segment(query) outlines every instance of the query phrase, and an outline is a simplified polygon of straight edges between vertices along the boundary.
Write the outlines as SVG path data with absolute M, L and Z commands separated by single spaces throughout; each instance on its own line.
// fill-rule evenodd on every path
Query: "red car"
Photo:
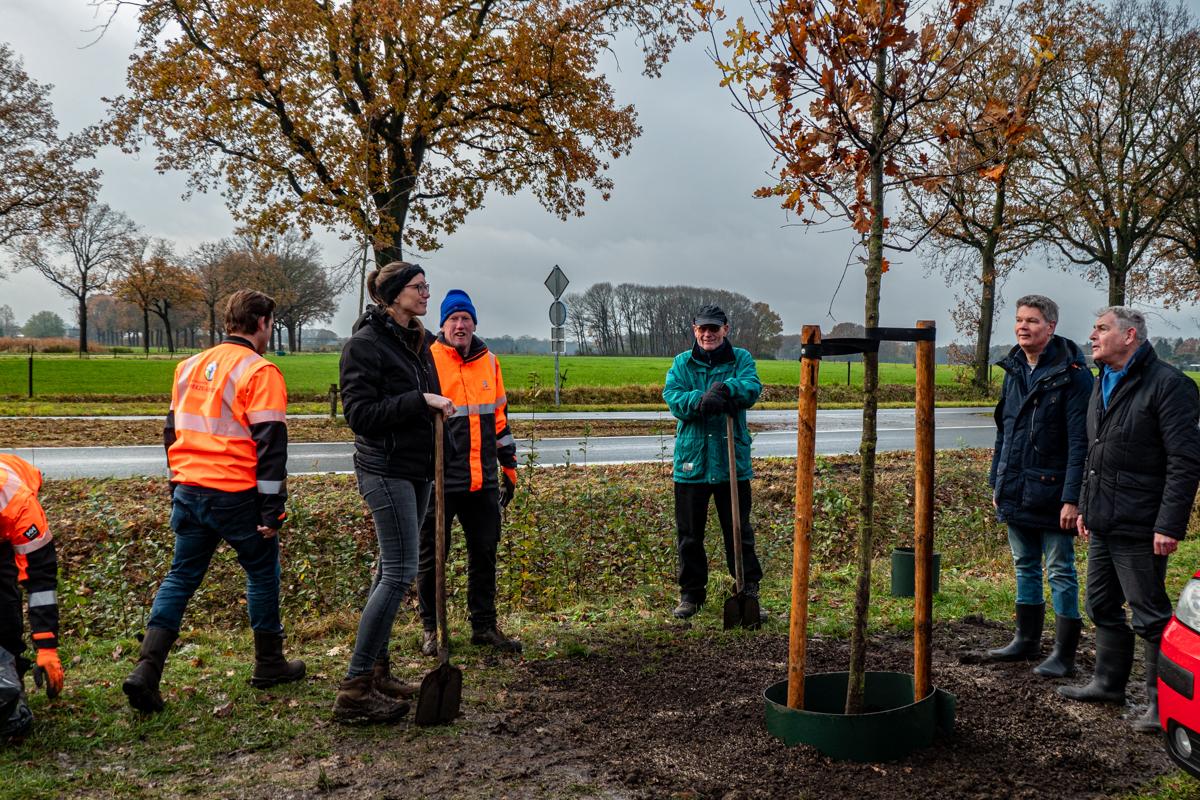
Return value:
M 1160 649 L 1158 682 L 1160 723 L 1165 733 L 1168 753 L 1177 764 L 1192 775 L 1200 777 L 1200 698 L 1196 694 L 1196 677 L 1200 672 L 1200 570 L 1198 570 L 1182 591 L 1173 617 L 1164 631 Z

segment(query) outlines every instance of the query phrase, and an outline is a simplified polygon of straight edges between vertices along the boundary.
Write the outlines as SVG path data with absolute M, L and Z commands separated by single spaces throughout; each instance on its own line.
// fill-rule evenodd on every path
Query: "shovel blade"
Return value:
M 749 596 L 743 596 L 741 612 L 742 610 L 741 622 L 742 626 L 748 629 L 754 630 L 760 628 L 762 623 L 761 616 L 761 610 L 758 598 Z
M 726 598 L 723 608 L 723 628 L 726 630 L 742 626 L 743 614 L 740 595 L 734 595 Z
M 462 681 L 462 673 L 460 669 L 444 662 L 425 676 L 422 682 L 414 718 L 415 724 L 422 726 L 445 724 L 453 721 L 458 715 L 461 701 Z

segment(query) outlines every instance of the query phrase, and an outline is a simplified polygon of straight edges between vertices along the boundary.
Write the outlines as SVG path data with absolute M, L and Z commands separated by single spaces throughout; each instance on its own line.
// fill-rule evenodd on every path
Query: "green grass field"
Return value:
M 73 356 L 35 356 L 34 361 L 34 396 L 60 397 L 113 396 L 160 396 L 168 394 L 176 361 L 169 358 L 105 357 L 83 359 Z M 559 359 L 564 387 L 661 386 L 672 359 L 657 357 L 622 357 L 572 356 Z M 338 353 L 269 356 L 282 370 L 292 396 L 326 394 L 330 384 L 338 382 Z M 502 359 L 506 386 L 514 390 L 553 386 L 554 364 L 552 356 L 524 355 L 504 355 Z M 25 398 L 28 388 L 28 361 L 22 357 L 0 357 L 0 397 Z M 762 361 L 756 363 L 763 384 L 796 385 L 800 376 L 797 361 Z M 881 364 L 880 377 L 881 384 L 912 385 L 916 372 L 912 364 Z M 847 364 L 825 361 L 820 377 L 823 385 L 847 384 Z M 935 381 L 942 386 L 954 385 L 959 368 L 939 365 Z M 862 364 L 850 364 L 850 384 L 862 385 Z M 1199 384 L 1200 373 L 1190 373 Z

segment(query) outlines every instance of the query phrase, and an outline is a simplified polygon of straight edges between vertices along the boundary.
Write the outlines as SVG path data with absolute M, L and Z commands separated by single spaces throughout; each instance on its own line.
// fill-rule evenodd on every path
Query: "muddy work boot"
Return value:
M 699 612 L 700 608 L 700 604 L 683 598 L 671 613 L 675 618 L 683 620 L 691 618 Z
M 250 682 L 255 688 L 265 688 L 284 683 L 294 682 L 302 679 L 306 673 L 305 663 L 300 659 L 288 660 L 283 653 L 284 635 L 255 631 L 254 636 L 256 664 Z
M 1060 678 L 1073 675 L 1075 671 L 1075 657 L 1082 629 L 1082 620 L 1078 618 L 1071 618 L 1056 616 L 1056 633 L 1054 647 L 1049 657 L 1032 671 L 1041 677 Z
M 1158 703 L 1158 670 L 1159 646 L 1157 642 L 1152 643 L 1147 641 L 1144 645 L 1145 680 L 1148 699 L 1148 705 L 1143 715 L 1135 719 L 1132 723 L 1133 728 L 1136 732 L 1158 734 L 1162 729 L 1160 722 Z
M 1045 604 L 1017 604 L 1016 606 L 1016 632 L 1011 642 L 1004 647 L 988 650 L 983 660 L 989 662 L 1008 662 L 1034 659 L 1040 655 L 1041 637 L 1043 628 Z
M 388 656 L 376 660 L 372 673 L 373 685 L 376 691 L 392 699 L 403 700 L 411 699 L 417 693 L 419 686 L 405 683 L 395 678 L 390 671 L 390 660 Z
M 423 631 L 421 650 L 422 655 L 429 657 L 434 657 L 438 655 L 438 638 L 436 630 L 429 630 L 427 629 Z
M 394 723 L 403 717 L 408 711 L 410 707 L 408 703 L 394 700 L 382 694 L 374 688 L 374 678 L 372 673 L 342 680 L 334 703 L 333 714 L 335 721 L 345 724 L 363 723 L 367 724 Z
M 473 645 L 489 646 L 503 652 L 518 653 L 522 652 L 523 648 L 522 644 L 517 640 L 508 637 L 494 624 L 491 628 L 481 631 L 473 632 L 470 640 Z
M 1058 688 L 1058 693 L 1069 699 L 1087 702 L 1103 702 L 1121 705 L 1125 702 L 1125 689 L 1132 666 L 1134 651 L 1134 633 L 1130 630 L 1098 628 L 1096 632 L 1096 664 L 1093 676 L 1089 683 L 1080 687 L 1063 686 Z
M 164 706 L 159 688 L 162 672 L 170 649 L 179 634 L 175 632 L 160 628 L 147 628 L 142 641 L 137 665 L 127 679 L 123 682 L 122 689 L 127 696 L 129 704 L 136 710 L 148 713 L 160 712 Z

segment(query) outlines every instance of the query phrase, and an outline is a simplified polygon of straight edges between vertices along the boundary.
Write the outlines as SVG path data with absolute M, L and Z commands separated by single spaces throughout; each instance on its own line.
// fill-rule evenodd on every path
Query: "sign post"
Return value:
M 565 354 L 565 324 L 567 316 L 567 307 L 560 299 L 568 284 L 569 280 L 559 266 L 555 265 L 553 269 L 545 281 L 545 285 L 555 299 L 549 310 L 549 316 L 551 324 L 551 348 L 554 355 L 554 376 L 555 406 L 560 405 L 560 383 L 559 360 L 560 354 Z

